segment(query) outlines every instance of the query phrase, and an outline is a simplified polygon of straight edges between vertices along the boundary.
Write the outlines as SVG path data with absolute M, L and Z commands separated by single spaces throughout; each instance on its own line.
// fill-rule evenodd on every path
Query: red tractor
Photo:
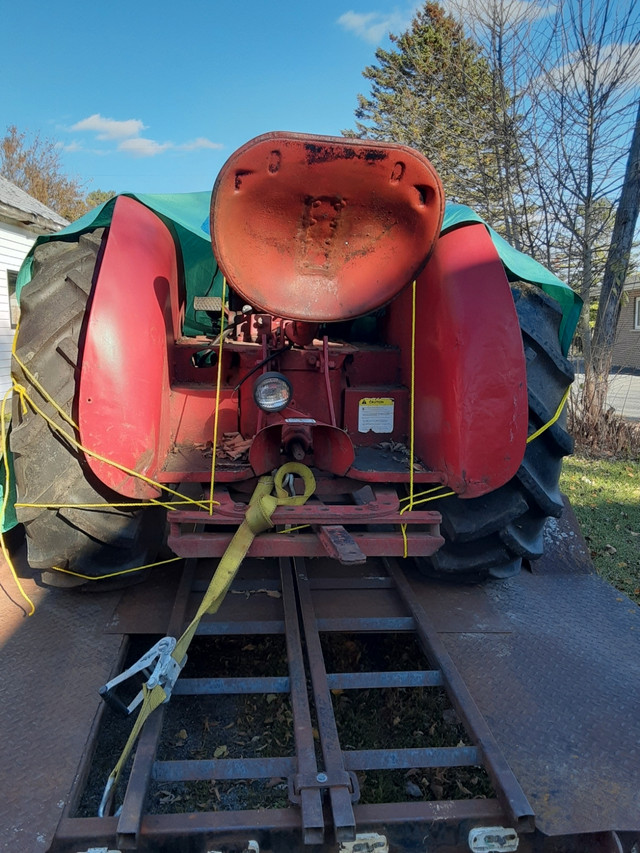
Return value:
M 168 545 L 179 556 L 222 556 L 242 519 L 259 478 L 275 471 L 279 493 L 310 497 L 275 509 L 272 530 L 259 535 L 250 547 L 254 556 L 329 555 L 347 564 L 378 555 L 413 557 L 425 573 L 463 579 L 509 576 L 542 553 L 544 520 L 563 511 L 558 481 L 562 457 L 572 449 L 561 412 L 573 371 L 564 351 L 572 327 L 555 298 L 504 265 L 489 230 L 481 222 L 447 221 L 442 184 L 427 158 L 403 146 L 369 141 L 279 133 L 260 136 L 236 151 L 221 170 L 210 200 L 211 257 L 206 223 L 191 227 L 183 205 L 171 216 L 163 206 L 123 195 L 111 203 L 105 226 L 99 216 L 35 248 L 31 281 L 23 286 L 14 367 L 16 383 L 11 438 L 18 494 L 16 515 L 26 530 L 29 563 L 50 583 L 78 583 L 136 572 L 156 558 L 170 521 Z

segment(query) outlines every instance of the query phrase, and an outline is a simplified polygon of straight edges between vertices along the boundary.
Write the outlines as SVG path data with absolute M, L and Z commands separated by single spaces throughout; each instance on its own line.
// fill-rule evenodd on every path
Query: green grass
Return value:
M 578 456 L 573 456 L 565 459 L 560 484 L 563 491 L 569 498 L 588 544 L 595 567 L 599 574 L 618 589 L 640 604 L 640 463 L 607 459 L 595 459 Z

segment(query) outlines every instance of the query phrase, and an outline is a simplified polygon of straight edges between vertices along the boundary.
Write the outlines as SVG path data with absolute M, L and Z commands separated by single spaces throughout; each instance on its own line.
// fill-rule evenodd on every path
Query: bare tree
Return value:
M 535 3 L 518 0 L 449 0 L 446 7 L 453 8 L 467 30 L 481 47 L 492 75 L 491 115 L 488 119 L 491 125 L 491 160 L 494 164 L 493 213 L 498 215 L 498 221 L 491 221 L 515 247 L 544 261 L 547 242 L 542 235 L 543 211 L 540 201 L 539 179 L 531 153 L 535 147 L 535 121 L 536 89 L 543 75 L 553 39 L 553 28 L 549 27 L 550 10 Z
M 615 210 L 619 201 L 635 108 L 631 85 L 640 81 L 640 12 L 633 0 L 593 2 L 589 0 L 565 0 L 558 7 L 554 24 L 553 63 L 545 72 L 536 94 L 535 111 L 536 144 L 532 151 L 538 172 L 541 202 L 552 218 L 550 262 L 559 272 L 568 272 L 571 283 L 588 305 L 599 284 L 597 256 L 611 236 L 612 217 L 603 215 L 603 209 Z M 589 314 L 586 310 L 581 318 L 580 335 L 585 358 L 589 363 L 591 356 Z

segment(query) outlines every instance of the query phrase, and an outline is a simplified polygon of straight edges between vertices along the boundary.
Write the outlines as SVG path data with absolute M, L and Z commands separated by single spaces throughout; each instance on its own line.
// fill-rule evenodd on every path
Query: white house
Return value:
M 10 374 L 11 346 L 18 315 L 18 308 L 15 297 L 15 287 L 18 270 L 38 235 L 56 232 L 69 223 L 65 219 L 18 187 L 0 175 L 0 398 L 11 385 Z

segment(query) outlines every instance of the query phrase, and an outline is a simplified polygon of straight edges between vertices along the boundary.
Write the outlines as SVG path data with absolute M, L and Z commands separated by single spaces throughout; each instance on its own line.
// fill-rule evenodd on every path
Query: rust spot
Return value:
M 269 173 L 274 174 L 278 172 L 280 168 L 281 162 L 281 152 L 278 150 L 274 150 L 270 152 L 268 164 L 268 169 Z
M 324 196 L 316 197 L 306 196 L 305 201 L 305 211 L 302 218 L 301 241 L 301 262 L 303 267 L 327 270 L 330 266 L 331 249 L 342 212 L 346 205 L 344 200 L 336 196 Z
M 349 160 L 356 159 L 371 163 L 379 162 L 388 158 L 387 152 L 379 149 L 369 148 L 363 148 L 359 149 L 346 145 L 342 146 L 326 145 L 311 143 L 306 143 L 305 146 L 307 164 L 311 165 L 321 163 L 326 163 L 343 159 Z

